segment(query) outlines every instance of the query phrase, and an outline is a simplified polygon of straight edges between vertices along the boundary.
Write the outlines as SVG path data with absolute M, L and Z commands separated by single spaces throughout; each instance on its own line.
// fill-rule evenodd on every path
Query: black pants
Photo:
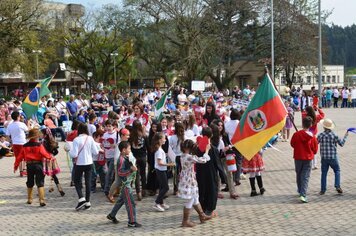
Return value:
M 82 187 L 82 176 L 84 172 L 86 194 L 85 198 L 88 203 L 90 200 L 90 191 L 91 185 L 92 165 L 75 165 L 74 178 L 75 187 L 78 195 L 78 199 L 83 198 Z
M 36 182 L 37 188 L 45 186 L 44 185 L 44 180 L 45 176 L 43 172 L 43 166 L 42 162 L 37 162 L 35 163 L 27 163 L 27 180 L 26 184 L 28 188 L 32 188 Z
M 136 193 L 141 192 L 140 183 L 140 181 L 142 185 L 142 189 L 146 190 L 146 166 L 147 160 L 146 156 L 142 157 L 136 157 L 136 164 L 138 171 L 137 169 L 137 173 L 135 183 Z
M 167 171 L 162 171 L 155 169 L 157 180 L 159 188 L 159 193 L 156 199 L 155 203 L 158 204 L 163 204 L 163 200 L 166 193 L 168 192 L 169 188 L 168 184 Z

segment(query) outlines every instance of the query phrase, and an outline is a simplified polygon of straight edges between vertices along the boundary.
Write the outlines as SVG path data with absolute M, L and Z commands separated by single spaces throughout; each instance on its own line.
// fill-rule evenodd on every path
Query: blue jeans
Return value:
M 305 197 L 308 188 L 308 184 L 312 166 L 312 161 L 310 160 L 295 160 L 296 181 L 297 183 L 298 192 L 300 195 Z
M 120 208 L 125 204 L 126 209 L 128 216 L 129 223 L 133 223 L 136 222 L 136 211 L 135 202 L 133 196 L 131 187 L 126 185 L 122 187 L 120 194 L 120 196 L 116 202 L 110 214 L 110 216 L 115 217 Z
M 109 191 L 112 183 L 114 179 L 114 158 L 108 158 L 110 159 L 106 159 L 107 168 L 108 168 L 105 179 L 105 185 L 104 192 L 107 196 L 109 193 Z
M 339 188 L 340 186 L 340 168 L 339 163 L 337 158 L 335 159 L 322 159 L 321 162 L 321 191 L 324 192 L 326 191 L 327 181 L 327 174 L 330 166 L 333 170 L 335 175 L 335 182 L 334 184 L 335 188 Z

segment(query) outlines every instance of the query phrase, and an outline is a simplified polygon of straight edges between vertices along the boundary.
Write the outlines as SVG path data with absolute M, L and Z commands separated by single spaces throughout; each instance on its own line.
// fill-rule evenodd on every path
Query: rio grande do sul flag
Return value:
M 242 155 L 249 161 L 255 154 L 260 151 L 263 146 L 270 140 L 272 136 L 276 134 L 284 127 L 287 114 L 287 111 L 268 74 L 266 74 L 257 91 L 243 115 L 236 129 L 231 142 Z

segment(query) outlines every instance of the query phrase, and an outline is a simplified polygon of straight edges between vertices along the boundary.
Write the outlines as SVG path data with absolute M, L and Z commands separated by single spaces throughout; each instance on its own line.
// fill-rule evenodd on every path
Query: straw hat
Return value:
M 28 137 L 29 141 L 31 139 L 35 139 L 40 137 L 41 135 L 41 133 L 39 129 L 35 128 L 34 128 L 30 130 L 29 131 Z
M 334 123 L 331 119 L 326 118 L 320 121 L 324 128 L 329 129 L 331 130 L 335 128 L 335 124 Z

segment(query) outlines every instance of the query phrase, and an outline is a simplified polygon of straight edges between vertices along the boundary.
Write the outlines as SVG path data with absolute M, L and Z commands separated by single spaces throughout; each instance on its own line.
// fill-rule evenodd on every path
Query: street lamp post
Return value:
M 115 86 L 117 86 L 116 79 L 116 58 L 118 55 L 118 53 L 114 52 L 116 53 L 110 53 L 110 56 L 114 57 L 114 78 Z
M 274 3 L 273 1 L 275 0 L 271 0 L 271 78 L 273 82 L 275 82 L 274 73 L 275 68 L 274 62 L 275 64 L 274 46 Z
M 321 27 L 321 0 L 319 0 L 318 13 L 318 28 L 319 26 L 318 39 L 318 75 L 319 79 L 318 80 L 318 85 L 319 101 L 319 105 L 321 105 L 322 96 L 321 92 L 322 94 L 322 37 L 321 32 L 322 34 Z
M 38 54 L 42 53 L 42 51 L 40 50 L 32 50 L 32 53 L 34 53 L 36 57 L 36 79 L 39 80 L 39 73 L 38 70 L 39 72 L 38 67 Z

